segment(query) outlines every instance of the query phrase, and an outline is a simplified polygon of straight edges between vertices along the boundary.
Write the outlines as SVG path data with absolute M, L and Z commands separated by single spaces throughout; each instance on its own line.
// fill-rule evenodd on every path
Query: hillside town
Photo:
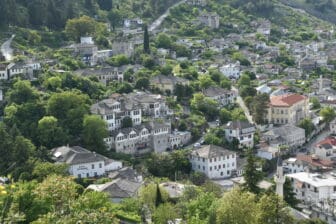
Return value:
M 55 219 L 48 217 L 49 212 L 64 208 L 57 201 L 50 210 L 35 216 L 21 209 L 19 202 L 23 196 L 15 192 L 16 185 L 33 182 L 31 186 L 18 187 L 22 191 L 36 187 L 37 191 L 31 194 L 42 196 L 52 182 L 63 191 L 61 176 L 80 186 L 79 192 L 103 192 L 113 205 L 106 220 L 91 223 L 160 223 L 171 224 L 194 223 L 222 223 L 221 218 L 230 219 L 225 206 L 216 206 L 215 202 L 235 201 L 239 194 L 254 195 L 253 205 L 261 209 L 255 213 L 268 209 L 262 199 L 270 194 L 285 214 L 274 213 L 277 221 L 258 214 L 253 222 L 232 219 L 229 223 L 309 223 L 321 223 L 336 224 L 336 39 L 333 24 L 279 3 L 273 13 L 286 13 L 279 21 L 269 17 L 250 14 L 227 3 L 223 7 L 215 0 L 186 0 L 173 2 L 161 19 L 153 20 L 133 14 L 121 16 L 117 8 L 111 9 L 105 22 L 99 13 L 93 18 L 86 16 L 72 18 L 67 21 L 62 35 L 68 37 L 52 47 L 41 33 L 17 28 L 4 38 L 0 56 L 0 209 L 0 223 L 54 223 L 63 216 L 56 212 Z M 243 189 L 244 193 L 237 193 L 235 189 Z M 85 31 L 78 30 L 81 24 Z M 81 195 L 72 200 L 80 200 Z M 70 210 L 78 207 L 66 207 Z

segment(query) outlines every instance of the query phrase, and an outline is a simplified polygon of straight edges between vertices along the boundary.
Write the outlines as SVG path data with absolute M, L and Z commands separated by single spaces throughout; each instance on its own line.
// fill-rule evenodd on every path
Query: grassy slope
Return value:
M 335 23 L 336 23 L 336 8 L 333 9 L 333 8 L 325 10 L 326 11 L 322 12 L 315 8 L 314 5 L 310 4 L 307 4 L 305 0 L 278 0 L 281 2 L 287 5 L 297 8 L 302 9 L 311 14 L 317 17 L 330 22 Z M 333 0 L 334 5 L 336 6 L 336 0 Z

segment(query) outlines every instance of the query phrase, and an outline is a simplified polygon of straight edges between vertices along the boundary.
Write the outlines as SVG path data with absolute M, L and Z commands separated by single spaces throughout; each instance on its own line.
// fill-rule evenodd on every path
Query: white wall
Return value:
M 98 161 L 100 162 L 87 163 L 83 164 L 79 164 L 70 166 L 69 171 L 70 174 L 76 177 L 79 177 L 79 174 L 81 178 L 100 176 L 101 176 L 105 174 L 105 170 L 104 161 Z M 101 166 L 99 165 L 100 163 L 101 165 Z

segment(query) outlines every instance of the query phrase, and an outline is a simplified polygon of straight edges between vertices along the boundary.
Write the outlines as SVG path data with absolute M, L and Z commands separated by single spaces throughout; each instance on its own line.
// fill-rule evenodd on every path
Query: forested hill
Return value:
M 51 29 L 63 29 L 67 20 L 82 15 L 88 15 L 102 21 L 110 19 L 116 23 L 121 22 L 122 17 L 140 17 L 149 20 L 151 20 L 157 17 L 162 13 L 171 5 L 178 0 L 0 0 L 0 27 L 5 27 L 9 25 L 31 28 L 40 29 L 45 27 Z
M 305 10 L 306 12 L 324 20 L 334 23 L 336 23 L 336 1 L 334 0 L 280 0 L 280 2 L 293 7 Z

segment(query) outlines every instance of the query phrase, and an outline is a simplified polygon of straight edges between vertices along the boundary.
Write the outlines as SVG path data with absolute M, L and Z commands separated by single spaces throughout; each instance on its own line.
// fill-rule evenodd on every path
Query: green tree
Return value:
M 289 178 L 286 178 L 286 180 L 284 184 L 284 201 L 289 205 L 294 208 L 299 204 L 299 200 L 296 198 L 296 194 L 293 189 L 292 184 Z
M 124 117 L 122 120 L 121 127 L 124 128 L 128 128 L 133 126 L 133 123 L 132 118 L 131 118 L 127 116 L 128 117 Z
M 319 109 L 321 106 L 318 98 L 316 97 L 312 97 L 311 96 L 310 101 L 312 104 L 312 109 Z
M 229 111 L 225 108 L 224 108 L 220 110 L 219 114 L 220 120 L 222 124 L 225 124 L 231 120 L 232 120 L 231 112 Z
M 108 18 L 112 26 L 112 27 L 114 31 L 116 27 L 121 24 L 123 16 L 121 11 L 118 9 L 115 8 L 111 10 L 108 14 Z
M 333 108 L 329 107 L 324 107 L 326 108 L 322 108 L 320 112 L 320 116 L 322 116 L 324 122 L 325 121 L 327 123 L 331 122 L 334 118 L 335 118 L 336 114 Z
M 160 33 L 157 37 L 156 44 L 157 42 L 157 47 L 159 48 L 163 48 L 167 49 L 171 48 L 171 46 L 172 42 L 170 37 L 166 34 L 164 33 Z
M 68 176 L 68 165 L 66 164 L 56 164 L 48 162 L 37 162 L 34 164 L 34 168 L 32 174 L 34 179 L 36 179 L 40 182 L 41 182 L 48 176 L 52 174 L 54 174 L 60 176 Z
M 144 90 L 149 88 L 150 84 L 150 82 L 148 78 L 144 77 L 143 78 L 139 78 L 136 82 L 135 87 L 137 89 Z
M 83 16 L 81 17 L 68 20 L 65 27 L 65 31 L 68 37 L 74 40 L 78 41 L 80 38 L 81 37 L 94 34 L 96 30 L 98 24 L 97 23 L 93 18 L 87 16 Z
M 144 26 L 144 46 L 143 44 L 144 51 L 145 53 L 150 54 L 150 42 L 149 38 L 148 27 L 146 23 Z
M 265 118 L 267 117 L 267 112 L 269 101 L 269 96 L 266 94 L 259 94 L 255 96 L 252 101 L 252 113 L 254 120 L 257 124 L 264 124 L 266 120 Z
M 47 113 L 57 119 L 60 125 L 64 130 L 66 132 L 73 136 L 79 136 L 83 127 L 83 120 L 85 115 L 88 114 L 89 104 L 89 100 L 88 96 L 83 94 L 78 91 L 66 91 L 58 93 L 53 93 L 49 99 L 47 103 Z
M 195 93 L 193 96 L 193 97 L 190 102 L 191 108 L 193 110 L 196 112 L 199 112 L 203 114 L 206 118 L 210 120 L 214 120 L 218 115 L 219 112 L 218 107 L 218 103 L 214 100 L 206 97 L 201 93 Z
M 107 126 L 106 122 L 99 117 L 100 116 L 92 115 L 88 115 L 84 117 L 83 124 L 83 141 L 84 145 L 87 149 L 101 153 L 105 151 L 106 149 L 106 144 L 104 140 L 108 135 Z
M 291 224 L 295 223 L 293 218 L 290 214 L 286 204 L 279 196 L 273 193 L 268 195 L 264 194 L 259 200 L 257 206 L 258 212 L 256 217 L 257 219 L 257 223 L 282 223 Z
M 216 206 L 216 223 L 219 224 L 223 223 L 230 224 L 251 224 L 256 223 L 256 217 L 257 211 L 256 202 L 256 196 L 253 194 L 248 192 L 242 191 L 239 189 L 235 188 L 227 193 L 221 198 Z
M 246 74 L 242 74 L 238 81 L 238 86 L 240 87 L 245 86 L 249 86 L 251 85 L 251 81 L 250 77 Z
M 38 137 L 40 144 L 50 149 L 64 144 L 68 142 L 68 137 L 63 130 L 58 124 L 58 120 L 55 117 L 51 116 L 46 116 L 39 120 L 38 123 Z
M 245 180 L 244 189 L 250 192 L 258 194 L 260 191 L 260 187 L 259 189 L 258 184 L 262 179 L 262 175 L 261 171 L 258 171 L 257 168 L 256 158 L 254 155 L 252 150 L 251 149 L 247 151 L 247 163 L 244 169 L 244 175 L 243 175 Z
M 154 211 L 153 218 L 154 223 L 168 223 L 168 221 L 174 221 L 177 217 L 178 219 L 178 214 L 176 210 L 173 205 L 174 204 L 168 203 L 164 203 L 166 204 L 162 204 Z
M 36 102 L 39 96 L 39 94 L 36 88 L 32 87 L 30 82 L 26 80 L 17 80 L 14 84 L 12 89 L 8 92 L 8 95 L 7 99 L 9 104 L 15 103 L 16 104 L 21 104 L 31 102 Z
M 314 131 L 315 127 L 314 124 L 313 124 L 311 119 L 307 118 L 306 118 L 302 120 L 301 120 L 299 124 L 299 127 L 303 128 L 305 131 L 305 135 L 306 137 L 310 136 L 310 134 Z

